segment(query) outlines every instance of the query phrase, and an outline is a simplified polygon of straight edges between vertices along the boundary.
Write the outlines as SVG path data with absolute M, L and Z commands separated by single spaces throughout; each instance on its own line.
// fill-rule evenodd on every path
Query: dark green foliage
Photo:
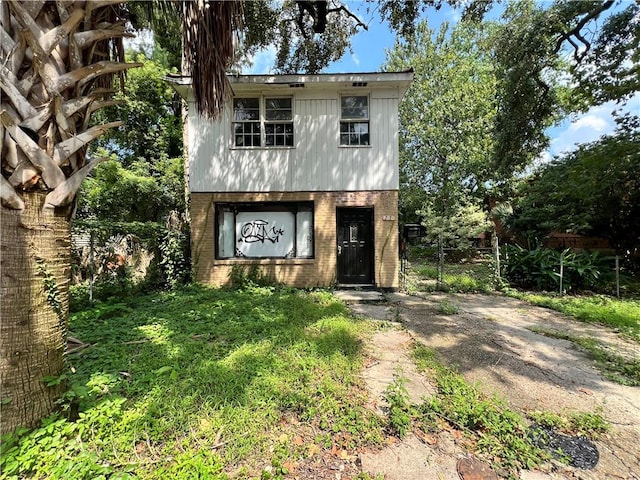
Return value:
M 162 289 L 174 289 L 189 283 L 191 279 L 190 248 L 187 226 L 178 220 L 166 226 L 150 222 L 115 222 L 92 220 L 81 220 L 74 223 L 74 233 L 82 235 L 92 234 L 94 246 L 94 274 L 93 299 L 102 301 Z M 73 287 L 71 291 L 71 309 L 76 310 L 89 306 L 89 264 L 79 269 L 81 278 L 86 279 L 85 283 Z M 133 278 L 132 273 L 137 257 L 145 253 L 154 257 L 146 270 L 144 278 Z M 130 259 L 125 265 L 118 265 L 115 253 L 108 246 L 115 239 L 119 239 L 129 246 L 125 255 Z
M 623 10 L 613 13 L 603 25 L 590 50 L 587 51 L 583 62 L 575 68 L 575 74 L 579 82 L 578 93 L 585 94 L 589 102 L 597 104 L 612 100 L 618 102 L 627 101 L 632 95 L 640 90 L 640 5 L 633 2 L 627 2 Z M 597 68 L 592 67 L 597 64 Z
M 78 199 L 78 217 L 83 218 L 97 218 L 104 221 L 123 222 L 160 222 L 173 210 L 184 211 L 184 191 L 182 158 L 168 160 L 160 160 L 154 163 L 143 161 L 135 162 L 126 168 L 116 159 L 107 160 L 97 167 L 91 177 L 87 178 L 83 184 Z
M 159 245 L 159 249 L 161 257 L 159 264 L 166 286 L 172 289 L 190 282 L 191 278 L 190 251 L 190 244 L 188 232 L 184 231 L 169 229 L 164 235 Z
M 548 79 L 542 79 L 543 74 L 552 75 L 560 68 L 560 60 L 554 51 L 555 47 L 554 31 L 558 26 L 549 20 L 548 11 L 542 6 L 535 5 L 531 2 L 513 2 L 508 7 L 496 37 L 495 50 L 496 70 L 498 82 L 498 108 L 493 131 L 495 139 L 493 157 L 493 165 L 503 174 L 508 175 L 529 165 L 549 144 L 546 132 L 559 108 L 556 87 L 552 84 L 547 84 Z
M 182 156 L 182 137 L 181 100 L 177 94 L 162 77 L 170 71 L 160 63 L 146 58 L 141 53 L 131 54 L 129 60 L 141 62 L 143 66 L 128 73 L 126 91 L 117 93 L 115 99 L 121 103 L 102 110 L 94 118 L 95 123 L 123 120 L 124 126 L 109 132 L 93 143 L 90 155 L 96 157 L 110 156 L 110 159 L 98 166 L 83 184 L 78 197 L 78 217 L 83 218 L 97 218 L 103 220 L 133 222 L 161 222 L 171 210 L 185 211 L 184 169 Z
M 545 166 L 531 179 L 524 186 L 512 220 L 512 227 L 530 240 L 535 238 L 542 240 L 553 231 L 567 232 L 606 238 L 620 254 L 631 253 L 640 245 L 640 159 L 640 120 L 636 117 L 619 118 L 619 126 L 615 134 L 605 136 L 595 142 L 585 145 Z
M 126 90 L 116 93 L 113 99 L 121 103 L 101 110 L 93 118 L 94 124 L 120 120 L 124 121 L 124 125 L 108 132 L 92 144 L 92 149 L 104 148 L 117 155 L 121 163 L 126 167 L 137 161 L 142 161 L 153 164 L 160 160 L 179 157 L 182 155 L 182 103 L 180 97 L 163 78 L 170 70 L 164 65 L 154 60 L 146 58 L 145 54 L 130 52 L 126 60 L 143 63 L 142 67 L 131 70 L 127 75 Z
M 558 291 L 561 279 L 560 272 L 562 262 L 563 269 L 562 282 L 564 292 L 589 289 L 587 290 L 603 289 L 611 279 L 613 274 L 610 261 L 604 259 L 596 252 L 576 252 L 569 250 L 559 251 L 542 247 L 538 247 L 532 250 L 525 249 L 517 245 L 504 245 L 501 252 L 502 262 L 502 274 L 512 285 L 524 288 L 548 291 Z

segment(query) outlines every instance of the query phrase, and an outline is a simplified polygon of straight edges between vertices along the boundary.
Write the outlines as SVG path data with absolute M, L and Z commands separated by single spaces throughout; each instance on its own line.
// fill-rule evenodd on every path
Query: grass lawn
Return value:
M 277 478 L 283 475 L 293 460 L 310 457 L 323 449 L 337 448 L 350 451 L 364 444 L 381 443 L 385 426 L 383 420 L 364 408 L 366 393 L 358 375 L 363 363 L 363 341 L 374 327 L 371 323 L 353 319 L 346 308 L 328 293 L 256 287 L 236 291 L 191 287 L 181 292 L 149 295 L 99 304 L 88 310 L 72 314 L 69 325 L 70 333 L 91 346 L 68 357 L 70 392 L 62 406 L 76 421 L 57 416 L 47 419 L 40 428 L 4 438 L 0 463 L 1 478 L 108 478 L 112 479 L 137 478 Z

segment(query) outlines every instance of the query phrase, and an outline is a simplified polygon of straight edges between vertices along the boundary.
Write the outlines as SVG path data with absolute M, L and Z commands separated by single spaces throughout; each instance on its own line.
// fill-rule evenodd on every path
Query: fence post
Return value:
M 616 295 L 619 299 L 620 295 L 620 284 L 619 263 L 619 255 L 616 255 L 615 258 L 616 281 Z
M 89 276 L 89 299 L 90 303 L 93 303 L 93 298 L 94 276 L 94 235 L 93 230 L 90 230 L 90 253 Z
M 438 289 L 442 289 L 443 285 L 443 280 L 444 258 L 444 253 L 442 237 L 441 231 L 438 236 L 438 262 L 437 285 Z
M 563 265 L 564 251 L 563 251 L 560 256 L 560 273 L 559 292 L 560 296 L 564 295 L 563 294 Z
M 494 233 L 491 241 L 494 249 L 495 265 L 495 277 L 499 285 L 501 279 L 500 266 L 499 237 Z

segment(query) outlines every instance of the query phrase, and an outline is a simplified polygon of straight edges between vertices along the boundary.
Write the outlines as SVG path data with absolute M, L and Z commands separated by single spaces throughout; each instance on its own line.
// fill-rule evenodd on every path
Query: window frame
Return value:
M 294 111 L 294 96 L 290 95 L 242 95 L 233 97 L 233 107 L 231 124 L 232 136 L 231 141 L 232 145 L 232 149 L 289 149 L 296 148 L 296 141 L 294 123 L 295 114 Z M 236 100 L 241 100 L 244 99 L 258 99 L 258 120 L 242 121 L 244 120 L 236 120 Z M 238 145 L 237 140 L 238 136 L 252 135 L 253 132 L 236 135 L 236 125 L 247 123 L 258 124 L 260 143 L 259 145 Z M 290 112 L 290 118 L 286 120 L 284 119 L 267 119 L 267 104 L 268 100 L 280 100 L 287 99 L 290 101 L 290 109 L 277 109 Z M 277 144 L 278 136 L 284 139 L 282 146 Z M 283 131 L 279 132 L 275 131 L 279 125 L 283 125 Z M 268 144 L 269 135 L 273 137 L 273 144 Z M 288 136 L 292 137 L 290 146 L 286 142 Z M 275 129 L 273 133 L 267 133 L 271 126 Z M 290 132 L 286 131 L 288 126 L 290 126 Z
M 219 202 L 215 204 L 214 233 L 214 258 L 221 261 L 264 260 L 286 260 L 315 259 L 315 248 L 316 244 L 315 233 L 315 203 L 311 201 L 292 201 L 288 202 Z M 290 256 L 241 256 L 236 254 L 237 236 L 236 238 L 237 217 L 239 213 L 248 212 L 262 212 L 281 212 L 292 213 L 294 225 L 293 242 L 294 255 Z M 298 244 L 299 229 L 298 224 L 300 212 L 310 212 L 311 251 L 310 255 L 298 255 L 300 248 Z M 223 256 L 221 252 L 221 238 L 220 233 L 223 228 L 224 214 L 229 212 L 233 214 L 232 228 L 233 232 L 233 256 Z
M 338 145 L 342 148 L 354 148 L 371 147 L 371 108 L 370 95 L 359 93 L 349 92 L 340 94 L 339 99 L 339 107 L 340 111 L 339 118 L 339 132 Z M 347 117 L 343 116 L 343 99 L 348 97 L 357 97 L 366 98 L 366 117 Z M 355 126 L 357 124 L 367 124 L 367 134 L 352 132 L 350 126 Z M 357 135 L 360 140 L 356 143 L 351 143 L 351 135 Z M 343 137 L 345 134 L 348 139 L 348 143 L 343 143 Z M 367 143 L 362 143 L 361 139 L 366 135 Z M 347 126 L 346 132 L 343 132 L 343 126 Z
M 256 134 L 252 127 L 257 125 L 258 129 L 258 138 L 261 144 L 262 142 L 262 129 L 260 101 L 259 97 L 248 96 L 244 97 L 234 97 L 232 104 L 232 131 L 233 143 L 236 148 L 255 148 L 261 146 L 259 145 L 254 145 L 252 139 L 251 145 L 237 145 L 236 142 L 238 137 L 242 137 L 244 140 L 248 136 L 251 138 L 255 138 Z M 236 101 L 241 101 L 244 100 L 258 100 L 258 119 L 244 119 L 238 120 L 236 117 Z M 242 125 L 243 129 L 242 133 L 238 134 L 235 127 Z M 247 132 L 245 129 L 246 125 L 251 125 L 251 131 Z M 254 108 L 250 110 L 256 110 Z

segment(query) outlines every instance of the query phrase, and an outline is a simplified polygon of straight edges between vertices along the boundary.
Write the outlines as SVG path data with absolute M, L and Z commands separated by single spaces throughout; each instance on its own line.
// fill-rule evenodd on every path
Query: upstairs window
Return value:
M 233 101 L 234 107 L 234 122 L 233 126 L 234 132 L 234 144 L 238 147 L 256 147 L 261 145 L 260 98 L 238 98 Z
M 293 129 L 292 98 L 265 98 L 265 145 L 269 147 L 276 146 L 285 146 L 289 147 L 293 146 Z
M 233 122 L 234 146 L 242 148 L 253 147 L 294 147 L 292 97 L 255 97 L 253 98 L 235 98 L 233 102 Z
M 341 97 L 340 134 L 340 146 L 366 146 L 370 145 L 369 127 L 369 100 L 368 96 L 363 96 L 347 95 Z

